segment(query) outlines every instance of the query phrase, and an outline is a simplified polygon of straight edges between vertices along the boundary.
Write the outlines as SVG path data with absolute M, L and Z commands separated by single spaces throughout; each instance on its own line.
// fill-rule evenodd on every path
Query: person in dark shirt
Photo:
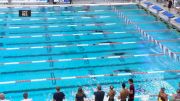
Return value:
M 60 92 L 60 87 L 58 87 L 60 86 L 56 87 L 56 91 L 58 92 L 54 93 L 53 97 L 53 101 L 63 101 L 64 98 L 65 100 L 65 96 L 63 92 Z
M 135 89 L 133 82 L 133 79 L 129 79 L 128 81 L 130 85 L 129 92 L 129 96 L 128 101 L 134 101 Z
M 74 101 L 84 101 L 84 98 L 87 96 L 83 93 L 85 92 L 83 91 L 81 86 L 80 88 L 79 86 L 78 91 L 76 95 L 76 99 L 75 97 L 76 100 Z
M 105 92 L 103 91 L 101 91 L 101 86 L 99 85 L 97 86 L 97 90 L 98 91 L 94 92 L 95 97 L 95 101 L 103 101 L 104 99 Z
M 172 0 L 168 0 L 168 10 L 170 11 L 173 5 L 173 4 Z

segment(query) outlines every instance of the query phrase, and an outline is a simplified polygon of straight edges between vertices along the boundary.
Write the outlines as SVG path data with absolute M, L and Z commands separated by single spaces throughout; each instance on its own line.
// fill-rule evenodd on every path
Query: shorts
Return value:
M 128 101 L 134 101 L 134 98 L 129 98 Z
M 168 8 L 172 8 L 172 5 L 168 5 Z
M 114 99 L 108 99 L 108 101 L 114 101 Z

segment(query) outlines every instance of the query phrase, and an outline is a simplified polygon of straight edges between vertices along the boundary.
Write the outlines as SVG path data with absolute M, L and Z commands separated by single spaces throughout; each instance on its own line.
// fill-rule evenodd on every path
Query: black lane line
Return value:
M 63 52 L 65 53 L 61 52 L 63 53 L 53 54 L 42 54 L 28 55 L 14 56 L 5 56 L 2 58 L 22 58 L 33 57 L 38 58 L 36 57 L 47 56 L 53 56 L 68 55 L 73 55 L 84 54 L 97 53 L 101 53 L 112 52 L 114 56 L 115 55 L 122 55 L 126 54 L 126 52 L 122 52 L 122 51 L 137 50 L 142 50 L 150 48 L 148 47 L 142 47 L 144 48 L 140 47 L 134 47 L 136 48 L 131 48 L 121 49 L 107 50 L 92 51 L 80 52 L 73 51 L 71 52 Z M 117 52 L 118 53 L 113 53 L 113 52 Z
M 35 70 L 26 70 L 18 71 L 4 72 L 0 72 L 0 74 L 10 74 L 19 73 L 23 73 L 38 72 L 43 72 L 55 70 L 71 70 L 82 69 L 97 68 L 101 68 L 105 67 L 108 68 L 112 68 L 114 66 L 121 66 L 136 65 L 141 64 L 152 63 L 150 62 L 142 61 L 144 62 L 139 62 L 125 63 L 113 64 L 103 65 L 89 66 L 84 66 L 74 67 L 60 68 L 62 67 L 56 68 L 54 66 L 53 70 L 52 68 L 47 69 Z
M 91 41 L 97 41 L 108 40 L 106 39 L 88 39 L 84 40 L 72 40 L 64 41 L 60 41 L 46 42 L 34 42 L 20 43 L 9 43 L 5 45 L 23 45 L 26 44 L 24 45 L 35 44 L 46 44 L 53 43 L 57 43 L 59 44 L 57 45 L 61 45 L 65 43 L 78 42 Z M 128 38 L 132 39 L 130 38 L 136 38 L 136 36 L 130 36 L 126 37 L 121 37 L 111 38 L 107 38 L 110 40 L 123 39 L 130 39 Z M 61 43 L 62 44 L 60 44 L 60 43 Z
M 29 92 L 38 91 L 49 90 L 53 90 L 56 88 L 54 87 L 49 87 L 45 88 L 36 88 L 32 89 L 20 90 L 6 91 L 2 92 L 6 94 L 11 93 L 16 93 Z M 151 82 L 158 81 L 171 80 L 175 80 L 176 78 L 176 80 L 180 79 L 180 77 L 178 76 L 174 77 L 172 77 L 162 78 L 164 79 L 160 78 L 149 79 L 143 80 L 134 80 L 135 83 L 142 83 Z M 97 86 L 97 84 L 97 83 L 96 83 L 89 85 L 90 84 L 77 85 L 65 86 L 61 86 L 62 89 L 77 88 L 80 86 L 87 87 L 93 86 Z M 124 81 L 117 81 L 113 82 L 109 82 L 103 83 L 98 83 L 100 85 L 112 85 L 119 84 L 119 85 L 123 83 Z M 125 81 L 126 84 L 128 82 L 126 81 Z

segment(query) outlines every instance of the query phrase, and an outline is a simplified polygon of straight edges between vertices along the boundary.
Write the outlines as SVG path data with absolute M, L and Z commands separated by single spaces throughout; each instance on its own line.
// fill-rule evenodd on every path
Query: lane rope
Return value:
M 49 60 L 43 60 L 29 61 L 14 62 L 0 62 L 0 66 L 12 65 L 27 64 L 43 63 L 45 63 L 50 62 L 48 63 L 53 62 L 67 62 L 81 60 L 91 60 L 106 59 L 112 59 L 125 58 L 138 57 L 142 57 L 157 56 L 162 56 L 165 54 L 161 53 L 157 53 L 159 54 L 140 54 L 130 55 L 116 56 L 112 55 L 114 56 L 108 56 L 94 57 L 80 58 L 71 58 L 63 59 Z
M 54 48 L 60 48 L 75 47 L 83 47 L 98 46 L 104 46 L 119 45 L 124 45 L 135 44 L 139 44 L 152 42 L 154 41 L 130 41 L 126 42 L 105 42 L 99 43 L 85 44 L 79 44 L 65 45 L 56 45 L 42 46 L 34 46 L 22 47 L 18 47 L 4 48 L 0 48 L 0 51 L 6 50 L 10 51 L 15 50 L 22 50 L 35 49 L 39 49 Z M 160 42 L 168 42 L 179 41 L 180 39 L 180 38 L 176 38 L 178 39 L 163 40 L 157 40 Z M 103 34 L 101 33 L 95 33 L 98 34 Z M 176 53 L 178 53 L 177 51 Z
M 135 72 L 125 73 L 109 74 L 103 74 L 93 75 L 77 76 L 64 77 L 54 78 L 46 78 L 34 79 L 24 80 L 20 80 L 6 81 L 0 82 L 0 85 L 14 84 L 19 83 L 34 82 L 40 82 L 52 80 L 66 80 L 77 79 L 88 78 L 92 78 L 97 77 L 95 78 L 99 77 L 97 78 L 101 77 L 105 77 L 120 76 L 126 76 L 137 75 L 141 75 L 154 74 L 167 73 L 171 72 L 172 73 L 179 73 L 180 71 L 180 70 L 164 70 L 160 71 L 156 71 L 140 72 Z

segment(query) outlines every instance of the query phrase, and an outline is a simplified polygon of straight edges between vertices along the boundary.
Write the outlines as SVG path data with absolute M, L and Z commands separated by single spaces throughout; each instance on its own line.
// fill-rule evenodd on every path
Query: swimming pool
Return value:
M 1 92 L 4 92 L 11 101 L 19 101 L 22 97 L 22 92 L 29 91 L 30 97 L 37 101 L 49 101 L 52 97 L 53 92 L 55 92 L 54 87 L 61 86 L 63 92 L 65 92 L 66 98 L 67 101 L 73 101 L 78 87 L 82 85 L 88 98 L 93 98 L 93 91 L 96 87 L 96 85 L 101 84 L 104 90 L 107 92 L 110 85 L 114 85 L 117 92 L 119 92 L 122 82 L 127 82 L 128 78 L 133 78 L 135 82 L 137 101 L 141 100 L 143 95 L 156 95 L 161 87 L 165 87 L 167 93 L 171 94 L 174 93 L 178 85 L 180 74 L 178 71 L 180 66 L 179 62 L 172 59 L 168 56 L 164 54 L 158 46 L 144 39 L 136 29 L 134 24 L 125 24 L 124 19 L 119 18 L 110 6 L 74 6 L 60 7 L 56 6 L 54 7 L 26 7 L 0 8 L 0 32 L 1 36 L 0 41 L 1 48 L 0 49 L 1 54 L 0 65 L 0 80 Z M 180 51 L 179 41 L 180 33 L 167 25 L 136 5 L 121 5 L 117 6 L 114 6 L 138 26 L 140 27 L 157 40 L 178 54 Z M 18 11 L 23 9 L 32 10 L 32 17 L 18 17 Z M 157 99 L 152 96 L 149 100 Z

